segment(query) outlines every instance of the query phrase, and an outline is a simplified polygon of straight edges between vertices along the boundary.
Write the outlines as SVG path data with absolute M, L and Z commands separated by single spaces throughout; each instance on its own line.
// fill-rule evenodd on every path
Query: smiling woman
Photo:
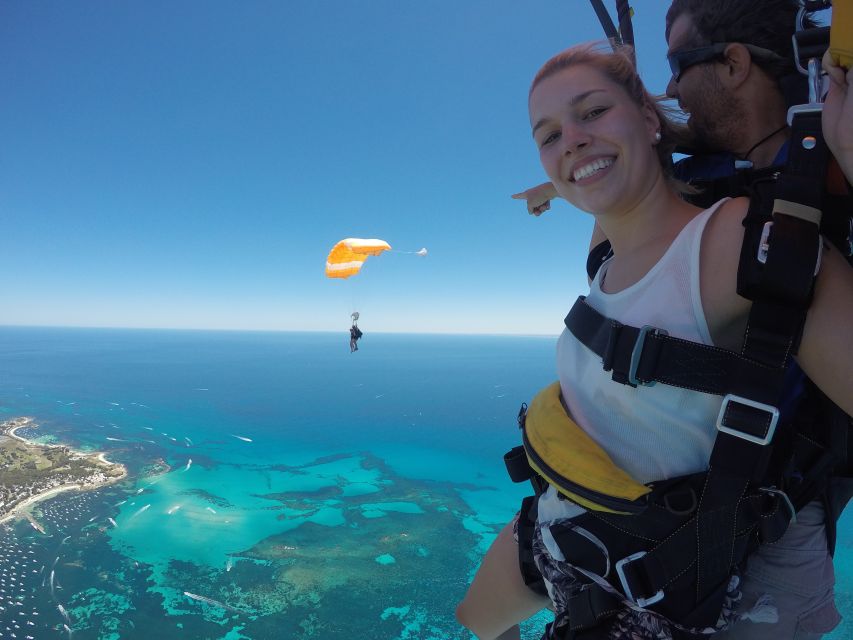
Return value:
M 775 360 L 758 360 L 753 342 L 741 344 L 753 304 L 737 294 L 737 273 L 747 201 L 726 198 L 703 210 L 684 201 L 667 176 L 675 129 L 648 95 L 625 52 L 605 53 L 587 45 L 570 49 L 550 59 L 535 77 L 529 95 L 530 120 L 542 165 L 559 195 L 593 216 L 612 244 L 613 254 L 595 273 L 589 292 L 571 308 L 557 350 L 558 383 L 540 392 L 522 417 L 523 453 L 542 487 L 535 501 L 526 503 L 518 520 L 519 554 L 531 553 L 555 609 L 555 621 L 546 630 L 544 639 L 704 637 L 716 631 L 733 638 L 798 638 L 800 616 L 821 609 L 827 632 L 837 621 L 832 598 L 832 566 L 818 493 L 784 487 L 791 495 L 766 491 L 794 468 L 809 473 L 811 468 L 788 438 L 773 439 L 775 429 L 794 431 L 790 416 L 780 416 L 782 379 L 798 372 L 788 348 Z M 799 366 L 846 413 L 853 411 L 849 385 L 853 368 L 846 355 L 831 352 L 833 344 L 853 344 L 853 330 L 839 319 L 853 313 L 853 277 L 837 253 L 828 253 L 821 267 L 798 355 Z M 513 540 L 506 531 L 498 537 L 460 609 L 460 618 L 482 638 L 497 636 L 533 606 L 529 597 L 508 598 L 522 582 L 522 573 L 504 567 Z M 626 477 L 649 490 L 637 499 L 607 489 Z M 497 591 L 501 608 L 483 624 L 478 609 Z M 579 452 L 578 428 L 598 447 L 592 454 Z M 594 467 L 578 475 L 576 458 Z M 744 381 L 758 378 L 768 382 L 747 388 Z M 527 566 L 523 582 L 536 578 Z M 803 518 L 789 523 L 793 509 Z M 778 515 L 780 527 L 766 528 Z
M 552 59 L 537 74 L 530 89 L 530 114 L 533 137 L 539 149 L 541 163 L 557 191 L 566 199 L 576 198 L 578 207 L 591 212 L 611 209 L 601 198 L 619 200 L 616 209 L 625 211 L 636 203 L 624 199 L 630 194 L 643 193 L 633 185 L 651 185 L 662 167 L 664 177 L 683 190 L 670 175 L 672 150 L 685 140 L 685 131 L 666 118 L 666 111 L 645 89 L 639 80 L 628 57 L 620 55 L 600 55 L 592 46 L 570 50 Z M 611 173 L 618 179 L 605 190 L 588 189 Z M 561 89 L 566 82 L 591 88 L 566 96 Z M 563 152 L 568 146 L 576 149 L 569 164 L 563 162 Z M 641 154 L 628 153 L 627 145 L 639 146 Z M 594 137 L 598 141 L 593 153 L 589 151 L 589 144 Z

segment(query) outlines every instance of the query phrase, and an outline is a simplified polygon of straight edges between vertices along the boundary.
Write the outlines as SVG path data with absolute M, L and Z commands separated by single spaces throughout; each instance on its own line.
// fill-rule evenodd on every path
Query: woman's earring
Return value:
M 662 136 L 659 130 L 655 134 L 655 142 L 657 143 L 661 141 L 662 137 Z

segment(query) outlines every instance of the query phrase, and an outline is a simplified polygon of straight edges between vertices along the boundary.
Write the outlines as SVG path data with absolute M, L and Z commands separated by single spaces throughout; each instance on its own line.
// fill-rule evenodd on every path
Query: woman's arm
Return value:
M 822 262 L 816 281 L 813 299 L 807 314 L 797 360 L 808 377 L 834 402 L 849 414 L 853 414 L 853 271 L 834 247 L 825 241 Z M 744 229 L 741 223 L 749 203 L 744 197 L 728 201 L 709 221 L 702 239 L 700 281 L 702 303 L 714 343 L 723 348 L 739 351 L 742 344 L 751 302 L 736 293 L 737 271 Z
M 511 640 L 519 637 L 517 628 L 513 629 L 519 622 L 530 617 L 550 604 L 549 599 L 534 592 L 525 585 L 518 564 L 518 546 L 513 536 L 513 522 L 509 522 L 499 534 L 487 552 L 465 597 L 456 610 L 457 620 L 482 640 Z

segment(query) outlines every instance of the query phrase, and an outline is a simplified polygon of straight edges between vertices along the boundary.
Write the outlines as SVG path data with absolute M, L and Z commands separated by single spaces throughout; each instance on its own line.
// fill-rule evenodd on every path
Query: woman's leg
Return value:
M 518 564 L 518 546 L 513 536 L 513 522 L 509 522 L 499 534 L 486 554 L 465 597 L 456 610 L 457 620 L 481 640 L 517 640 L 520 636 L 517 623 L 530 617 L 550 604 L 549 599 L 534 592 L 525 585 Z

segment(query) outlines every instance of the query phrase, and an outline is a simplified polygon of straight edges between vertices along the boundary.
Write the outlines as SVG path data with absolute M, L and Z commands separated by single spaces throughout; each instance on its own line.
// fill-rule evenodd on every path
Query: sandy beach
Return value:
M 16 432 L 19 429 L 24 428 L 29 426 L 33 423 L 33 419 L 28 417 L 21 419 L 25 421 L 18 424 L 11 428 L 7 431 L 7 435 L 23 443 L 27 444 L 31 444 L 29 441 L 22 437 L 17 435 Z M 50 445 L 40 445 L 43 446 L 52 446 Z
M 72 484 L 58 486 L 37 494 L 28 498 L 16 506 L 8 513 L 0 517 L 0 524 L 18 518 L 27 516 L 27 509 L 37 503 L 54 496 L 62 492 L 76 489 L 80 491 L 99 488 L 110 483 L 104 483 L 100 485 L 87 487 L 82 485 Z

